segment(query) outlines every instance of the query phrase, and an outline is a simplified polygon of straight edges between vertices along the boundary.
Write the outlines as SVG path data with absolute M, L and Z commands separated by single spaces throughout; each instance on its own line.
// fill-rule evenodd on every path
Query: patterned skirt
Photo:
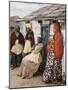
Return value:
M 55 59 L 54 58 L 54 54 L 48 54 L 47 57 L 47 61 L 43 75 L 43 81 L 45 82 L 49 82 L 49 81 L 53 82 L 55 80 L 60 80 L 62 77 L 62 65 L 61 60 Z

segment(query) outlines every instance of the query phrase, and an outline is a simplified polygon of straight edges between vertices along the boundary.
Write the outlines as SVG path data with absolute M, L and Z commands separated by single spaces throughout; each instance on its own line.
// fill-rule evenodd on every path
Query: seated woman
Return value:
M 42 59 L 40 52 L 42 49 L 43 45 L 40 41 L 35 47 L 34 50 L 31 51 L 33 52 L 23 58 L 21 65 L 19 69 L 18 76 L 21 76 L 23 78 L 31 78 L 37 71 L 41 63 Z

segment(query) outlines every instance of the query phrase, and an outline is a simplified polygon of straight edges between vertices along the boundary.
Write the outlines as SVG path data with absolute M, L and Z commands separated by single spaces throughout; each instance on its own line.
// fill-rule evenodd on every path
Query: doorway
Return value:
M 47 59 L 47 44 L 49 35 L 50 29 L 49 30 L 49 25 L 45 26 L 41 26 L 41 34 L 42 42 L 44 45 L 44 46 L 41 53 L 42 55 L 42 62 L 40 66 L 40 70 L 43 74 L 43 70 L 44 71 Z
M 50 29 L 49 31 L 49 26 L 42 26 L 41 29 L 41 34 L 42 42 L 45 44 L 47 44 L 49 35 Z

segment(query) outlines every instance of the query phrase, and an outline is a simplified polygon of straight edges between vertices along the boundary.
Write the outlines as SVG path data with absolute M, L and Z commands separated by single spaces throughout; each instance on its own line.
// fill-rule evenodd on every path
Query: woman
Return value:
M 30 35 L 31 46 L 33 46 L 35 44 L 34 35 L 33 31 L 32 31 L 31 27 L 26 29 L 27 32 L 25 38 L 26 40 Z
M 16 28 L 15 26 L 15 31 L 11 34 L 10 39 L 10 61 L 11 59 L 10 63 L 12 67 L 13 66 L 13 68 L 16 67 L 17 59 L 16 61 L 12 59 L 16 58 L 15 55 L 16 57 L 15 53 L 11 52 L 11 50 L 15 44 L 16 40 L 18 39 L 19 44 L 21 44 L 24 49 L 24 45 L 25 41 L 24 43 L 24 37 L 21 33 L 20 31 L 20 27 L 18 25 Z M 18 58 L 18 57 L 17 56 L 17 58 Z M 13 62 L 13 65 L 12 64 Z
M 11 56 L 12 54 L 11 61 L 12 69 L 16 68 L 14 67 L 20 66 L 22 59 L 22 55 L 23 47 L 19 42 L 19 40 L 16 40 L 14 45 L 13 46 L 11 50 Z
M 37 71 L 41 63 L 42 59 L 40 52 L 42 49 L 43 45 L 44 44 L 40 43 L 36 45 L 34 49 L 33 51 L 32 49 L 32 53 L 24 57 L 22 61 L 21 65 L 19 69 L 18 75 L 22 77 L 23 78 L 31 78 Z
M 62 62 L 61 61 L 63 53 L 63 40 L 62 35 L 60 29 L 61 28 L 59 22 L 56 21 L 51 24 L 52 28 L 51 31 L 52 29 L 54 33 L 53 37 L 54 41 L 51 43 L 53 44 L 52 47 L 50 43 L 51 41 L 50 40 L 48 41 L 47 52 L 48 50 L 47 61 L 43 75 L 43 81 L 46 83 L 52 82 L 56 80 L 57 81 L 61 81 L 62 79 Z
M 13 45 L 14 45 L 16 40 L 18 39 L 20 44 L 22 44 L 24 48 L 24 42 L 25 44 L 24 37 L 21 33 L 20 31 L 20 27 L 18 25 L 15 29 L 15 32 L 12 33 L 10 37 L 10 51 Z
M 32 29 L 28 29 L 27 32 L 26 36 L 25 37 L 25 44 L 23 52 L 24 56 L 25 56 L 31 53 L 31 49 L 35 43 L 34 40 L 34 35 L 32 31 L 30 30 Z

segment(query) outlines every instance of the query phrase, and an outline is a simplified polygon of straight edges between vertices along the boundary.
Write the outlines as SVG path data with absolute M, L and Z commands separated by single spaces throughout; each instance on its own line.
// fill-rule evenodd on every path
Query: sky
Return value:
M 47 5 L 48 4 L 43 4 L 33 3 L 29 3 L 15 2 L 10 2 L 10 16 L 19 16 L 20 18 L 24 18 L 23 17 L 28 15 L 34 11 L 35 11 Z

